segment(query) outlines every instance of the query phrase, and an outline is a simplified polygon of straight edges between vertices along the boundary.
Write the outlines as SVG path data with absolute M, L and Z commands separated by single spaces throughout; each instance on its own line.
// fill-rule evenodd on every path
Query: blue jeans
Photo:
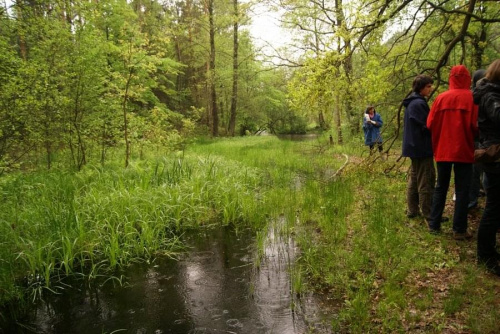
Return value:
M 429 221 L 429 228 L 433 230 L 440 230 L 442 216 L 444 209 L 450 181 L 452 168 L 454 172 L 456 198 L 453 219 L 453 231 L 457 233 L 465 233 L 467 230 L 467 218 L 469 198 L 469 192 L 472 176 L 472 163 L 442 162 L 437 162 L 437 183 L 434 190 L 431 213 Z
M 483 186 L 484 184 L 486 195 L 486 204 L 479 226 L 477 240 L 477 251 L 478 259 L 488 262 L 496 263 L 496 236 L 500 220 L 500 174 L 489 173 L 485 172 Z

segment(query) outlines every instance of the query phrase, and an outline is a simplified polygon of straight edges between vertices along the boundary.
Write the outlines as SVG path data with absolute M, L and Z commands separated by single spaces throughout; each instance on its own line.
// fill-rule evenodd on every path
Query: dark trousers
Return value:
M 477 249 L 478 259 L 487 262 L 492 262 L 496 261 L 496 236 L 500 220 L 500 174 L 497 174 L 485 172 L 483 186 L 484 184 L 486 195 L 486 204 L 479 226 L 477 240 Z
M 480 191 L 481 185 L 481 176 L 483 172 L 482 169 L 481 165 L 479 163 L 475 163 L 474 165 L 473 163 L 473 168 L 471 184 L 469 194 L 469 206 L 474 206 L 478 204 L 478 199 Z
M 452 169 L 453 169 L 455 178 L 455 188 L 456 198 L 453 219 L 453 231 L 457 233 L 465 233 L 467 229 L 467 218 L 469 198 L 469 192 L 472 176 L 472 163 L 441 162 L 437 162 L 437 182 L 433 196 L 431 214 L 429 222 L 429 227 L 434 230 L 439 230 L 448 192 Z
M 376 144 L 380 153 L 381 151 L 382 153 L 383 149 L 382 143 L 376 143 Z M 370 146 L 369 144 L 370 150 L 370 154 L 373 151 L 375 144 L 371 144 Z

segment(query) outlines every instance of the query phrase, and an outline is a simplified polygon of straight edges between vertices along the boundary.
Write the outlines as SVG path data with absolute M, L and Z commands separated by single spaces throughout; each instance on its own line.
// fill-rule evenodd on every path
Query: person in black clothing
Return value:
M 500 216 L 500 156 L 499 159 L 486 163 L 481 163 L 484 173 L 484 180 L 483 182 L 486 194 L 486 205 L 479 226 L 477 240 L 477 256 L 479 264 L 484 264 L 489 271 L 500 277 L 500 268 L 498 261 L 500 257 L 496 249 L 496 234 L 499 226 Z M 478 119 L 479 135 L 479 148 L 485 149 L 494 145 L 500 145 L 500 59 L 496 59 L 488 68 L 484 79 L 479 82 L 473 94 L 475 103 L 479 105 Z
M 473 163 L 473 169 L 472 180 L 470 189 L 469 194 L 469 201 L 468 208 L 471 209 L 477 207 L 478 203 L 478 196 L 479 198 L 481 188 L 482 170 L 481 164 L 477 163 Z M 484 78 L 486 70 L 480 69 L 473 73 L 472 80 L 472 90 L 474 90 L 477 85 L 477 82 L 483 78 Z M 479 140 L 478 136 L 475 140 L 475 148 L 478 148 L 479 144 Z

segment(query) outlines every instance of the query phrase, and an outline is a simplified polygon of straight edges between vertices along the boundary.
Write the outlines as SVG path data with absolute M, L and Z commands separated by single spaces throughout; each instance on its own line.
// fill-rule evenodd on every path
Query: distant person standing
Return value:
M 411 158 L 411 164 L 408 177 L 407 190 L 407 209 L 406 213 L 409 218 L 419 217 L 420 213 L 428 220 L 430 215 L 435 178 L 435 173 L 431 140 L 431 135 L 426 126 L 427 119 L 429 112 L 429 107 L 426 99 L 430 94 L 432 88 L 433 80 L 430 76 L 424 75 L 418 75 L 414 80 L 412 86 L 413 92 L 402 102 L 405 108 L 404 119 L 404 127 L 402 151 L 402 156 Z
M 363 128 L 364 132 L 365 144 L 370 147 L 370 153 L 372 153 L 374 147 L 376 144 L 380 153 L 383 149 L 382 142 L 382 138 L 380 132 L 380 128 L 382 127 L 383 123 L 381 116 L 375 110 L 374 106 L 368 106 L 364 113 L 363 122 Z
M 500 157 L 491 157 L 492 162 L 481 162 L 484 173 L 484 184 L 486 195 L 486 205 L 479 226 L 477 244 L 477 256 L 479 264 L 485 264 L 488 270 L 496 275 L 500 276 L 500 267 L 498 264 L 499 255 L 496 250 L 496 236 L 500 221 Z M 481 149 L 494 148 L 496 145 L 500 145 L 500 59 L 496 59 L 487 69 L 485 75 L 485 79 L 481 80 L 474 91 L 474 102 L 479 105 L 478 125 L 479 127 L 479 146 Z
M 473 101 L 471 87 L 471 76 L 466 67 L 462 65 L 452 66 L 449 78 L 449 89 L 437 96 L 431 108 L 427 122 L 427 126 L 431 132 L 434 155 L 437 167 L 437 181 L 433 196 L 431 215 L 429 222 L 429 228 L 432 233 L 440 232 L 442 216 L 449 187 L 452 168 L 454 172 L 456 199 L 453 218 L 453 235 L 456 240 L 463 240 L 473 238 L 467 230 L 467 218 L 469 199 L 469 192 L 472 176 L 472 166 L 474 162 L 474 139 L 477 134 L 477 107 Z

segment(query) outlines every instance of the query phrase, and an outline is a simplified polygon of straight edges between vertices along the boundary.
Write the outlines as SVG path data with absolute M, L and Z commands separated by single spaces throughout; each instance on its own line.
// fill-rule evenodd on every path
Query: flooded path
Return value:
M 184 239 L 189 249 L 180 259 L 158 258 L 152 263 L 135 264 L 125 270 L 125 286 L 114 286 L 109 282 L 98 288 L 89 288 L 79 283 L 72 282 L 62 294 L 46 296 L 45 301 L 39 303 L 22 324 L 10 324 L 8 333 L 169 333 L 271 333 L 282 334 L 329 333 L 326 316 L 320 314 L 320 308 L 312 296 L 302 296 L 299 300 L 291 291 L 290 265 L 295 257 L 296 248 L 292 239 L 281 240 L 271 227 L 261 249 L 262 259 L 259 266 L 255 267 L 256 249 L 256 237 L 248 230 L 238 233 L 228 228 L 216 228 L 188 236 Z

